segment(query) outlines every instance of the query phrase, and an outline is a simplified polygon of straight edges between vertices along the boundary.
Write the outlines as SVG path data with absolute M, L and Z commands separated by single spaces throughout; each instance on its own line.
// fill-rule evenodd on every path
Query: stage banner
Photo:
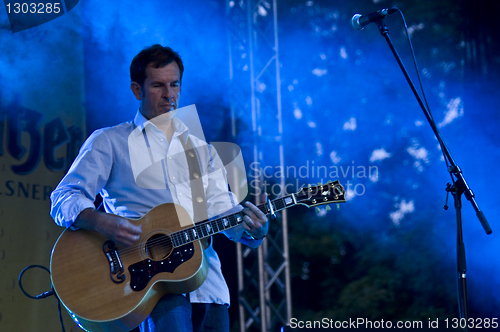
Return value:
M 76 155 L 85 137 L 84 78 L 84 65 L 80 15 L 78 6 L 69 13 L 39 26 L 15 33 L 4 29 L 0 31 L 0 43 L 2 47 L 0 58 L 0 177 L 0 331 L 61 331 L 57 302 L 54 296 L 36 300 L 26 297 L 18 286 L 18 275 L 28 265 L 38 265 L 49 268 L 50 252 L 57 238 L 63 229 L 55 225 L 49 214 L 50 208 L 50 194 L 65 173 Z M 28 294 L 35 295 L 51 290 L 50 274 L 40 267 L 27 270 L 22 279 L 23 287 Z M 78 327 L 71 320 L 66 310 L 61 307 L 67 331 L 79 331 Z

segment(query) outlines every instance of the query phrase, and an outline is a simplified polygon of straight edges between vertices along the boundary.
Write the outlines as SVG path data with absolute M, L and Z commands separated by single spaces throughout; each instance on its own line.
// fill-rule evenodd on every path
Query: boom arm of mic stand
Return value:
M 466 198 L 470 201 L 483 228 L 488 235 L 492 233 L 492 230 L 484 214 L 480 209 L 475 199 L 475 195 L 468 185 L 459 166 L 455 162 L 436 125 L 432 118 L 430 117 L 429 112 L 424 104 L 413 83 L 410 78 L 408 73 L 401 60 L 390 38 L 387 28 L 381 19 L 380 21 L 376 22 L 381 33 L 385 38 L 398 63 L 414 94 L 427 119 L 436 137 L 440 143 L 443 149 L 443 152 L 450 164 L 448 171 L 457 178 L 456 185 L 460 187 L 464 193 Z

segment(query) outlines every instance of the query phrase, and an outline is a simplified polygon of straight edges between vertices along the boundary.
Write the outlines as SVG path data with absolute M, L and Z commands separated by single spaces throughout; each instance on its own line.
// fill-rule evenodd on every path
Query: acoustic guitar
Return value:
M 204 252 L 204 243 L 210 236 L 239 225 L 243 222 L 243 213 L 239 212 L 216 219 L 193 223 L 188 213 L 182 206 L 172 203 L 165 203 L 155 207 L 139 219 L 129 219 L 133 224 L 142 224 L 142 234 L 136 245 L 129 247 L 117 245 L 98 232 L 83 229 L 63 231 L 52 250 L 50 266 L 53 288 L 75 322 L 84 330 L 101 332 L 129 331 L 145 320 L 163 294 L 178 294 L 191 292 L 201 286 L 207 276 L 208 264 Z M 275 199 L 258 206 L 266 215 L 271 215 L 279 211 L 298 205 L 312 207 L 325 204 L 345 202 L 345 191 L 338 180 L 324 185 L 302 188 L 299 192 Z

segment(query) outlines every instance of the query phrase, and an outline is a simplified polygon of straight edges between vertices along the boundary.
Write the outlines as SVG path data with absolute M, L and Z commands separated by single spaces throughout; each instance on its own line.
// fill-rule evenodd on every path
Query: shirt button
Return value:
M 175 176 L 174 176 L 171 178 L 175 180 Z
M 171 156 L 167 158 L 170 160 L 173 158 Z
M 204 202 L 202 201 L 204 200 L 200 197 L 199 197 L 196 199 L 198 203 Z
M 199 177 L 200 176 L 196 173 L 193 173 L 193 178 L 198 179 Z

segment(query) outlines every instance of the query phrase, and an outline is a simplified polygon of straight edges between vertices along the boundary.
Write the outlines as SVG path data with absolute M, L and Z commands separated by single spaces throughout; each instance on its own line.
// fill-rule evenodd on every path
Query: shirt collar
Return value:
M 174 127 L 174 133 L 172 139 L 178 136 L 186 143 L 189 135 L 189 129 L 182 121 L 175 117 L 171 120 Z M 133 122 L 136 127 L 134 131 L 136 136 L 141 134 L 146 126 L 150 125 L 154 127 L 159 130 L 154 123 L 147 119 L 142 114 L 139 109 L 136 114 Z

